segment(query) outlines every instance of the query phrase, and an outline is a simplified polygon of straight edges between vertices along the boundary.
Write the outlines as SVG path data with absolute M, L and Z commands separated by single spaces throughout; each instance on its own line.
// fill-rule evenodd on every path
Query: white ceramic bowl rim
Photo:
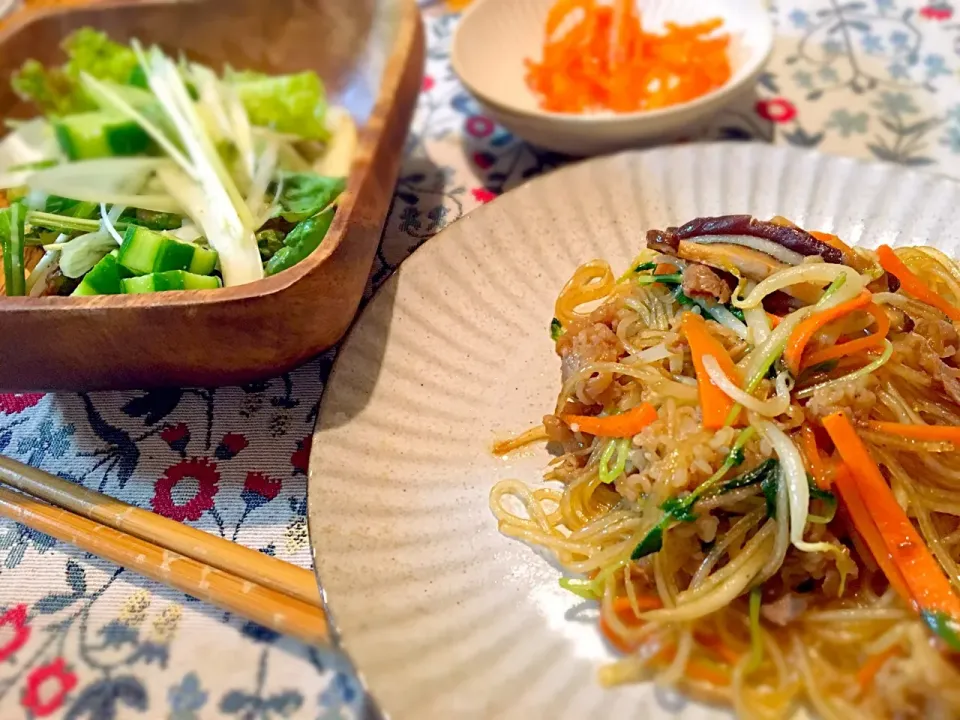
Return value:
M 736 86 L 755 75 L 768 61 L 773 51 L 775 34 L 772 20 L 768 13 L 763 13 L 763 22 L 767 30 L 764 34 L 765 42 L 762 51 L 753 53 L 747 61 L 721 86 L 691 100 L 662 108 L 621 113 L 566 113 L 536 108 L 529 109 L 503 103 L 477 88 L 470 80 L 459 59 L 458 42 L 472 15 L 482 10 L 482 5 L 488 0 L 477 0 L 463 13 L 455 31 L 452 43 L 451 66 L 460 80 L 470 91 L 484 102 L 503 112 L 529 118 L 547 118 L 581 124 L 612 124 L 631 120 L 661 118 L 675 113 L 709 104 L 719 96 L 729 93 Z

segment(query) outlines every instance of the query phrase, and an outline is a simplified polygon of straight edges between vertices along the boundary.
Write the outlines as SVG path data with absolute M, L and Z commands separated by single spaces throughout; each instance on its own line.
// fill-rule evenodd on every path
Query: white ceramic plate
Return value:
M 505 461 L 489 453 L 493 440 L 535 424 L 552 409 L 559 386 L 559 363 L 547 333 L 556 294 L 580 262 L 600 257 L 623 269 L 642 244 L 645 231 L 705 215 L 748 212 L 763 218 L 782 213 L 806 227 L 835 232 L 848 241 L 868 245 L 924 242 L 955 254 L 960 240 L 960 183 L 897 168 L 751 143 L 680 146 L 608 157 L 569 167 L 516 189 L 446 229 L 406 261 L 365 310 L 341 350 L 325 396 L 311 458 L 310 521 L 316 564 L 336 631 L 370 691 L 391 720 L 498 718 L 528 720 L 730 717 L 725 711 L 673 700 L 646 684 L 604 691 L 596 682 L 596 667 L 613 657 L 596 632 L 596 610 L 557 586 L 558 569 L 531 548 L 500 535 L 487 504 L 491 485 L 507 476 L 537 483 L 548 456 L 539 448 Z

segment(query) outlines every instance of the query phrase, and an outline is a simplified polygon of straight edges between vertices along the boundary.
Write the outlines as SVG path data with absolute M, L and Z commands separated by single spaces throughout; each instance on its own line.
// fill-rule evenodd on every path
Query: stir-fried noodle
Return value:
M 605 686 L 652 679 L 731 706 L 745 718 L 786 718 L 803 703 L 823 718 L 886 717 L 909 718 L 960 717 L 960 643 L 955 632 L 960 615 L 960 468 L 960 266 L 932 247 L 854 251 L 833 235 L 806 232 L 779 218 L 766 222 L 736 216 L 703 219 L 648 235 L 648 247 L 619 280 L 606 262 L 596 259 L 579 267 L 558 298 L 552 330 L 563 368 L 556 410 L 515 444 L 547 440 L 555 455 L 540 485 L 505 479 L 493 488 L 490 503 L 503 533 L 552 551 L 568 573 L 560 584 L 587 599 L 600 601 L 600 630 L 622 658 L 599 671 Z

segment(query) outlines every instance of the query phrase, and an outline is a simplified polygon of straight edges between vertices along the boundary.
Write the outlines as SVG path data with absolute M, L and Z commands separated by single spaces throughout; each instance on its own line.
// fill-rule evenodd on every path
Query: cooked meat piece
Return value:
M 921 317 L 915 320 L 914 332 L 924 338 L 933 352 L 940 358 L 952 357 L 960 348 L 960 338 L 953 324 L 945 319 L 937 319 L 929 317 Z
M 770 275 L 789 266 L 764 253 L 747 247 L 725 243 L 701 244 L 685 240 L 678 244 L 678 256 L 689 261 L 699 263 L 728 272 L 735 271 L 746 278 L 759 282 L 765 279 Z M 801 284 L 786 289 L 791 295 L 810 304 L 815 303 L 820 297 L 821 289 L 809 284 Z
M 606 324 L 596 323 L 582 329 L 575 333 L 568 331 L 557 340 L 557 351 L 561 358 L 562 381 L 566 382 L 572 375 L 588 365 L 597 362 L 616 362 L 624 353 L 624 348 L 615 333 Z
M 648 248 L 663 253 L 676 256 L 679 239 L 675 234 L 670 233 L 669 227 L 666 232 L 658 230 L 651 230 L 647 232 L 646 241 Z
M 761 613 L 766 620 L 782 627 L 790 623 L 804 613 L 808 605 L 807 598 L 789 592 L 772 602 L 763 604 L 761 608 Z
M 702 297 L 713 298 L 724 304 L 729 301 L 731 294 L 729 286 L 718 274 L 706 266 L 698 264 L 690 264 L 685 268 L 683 275 L 682 290 L 688 297 Z

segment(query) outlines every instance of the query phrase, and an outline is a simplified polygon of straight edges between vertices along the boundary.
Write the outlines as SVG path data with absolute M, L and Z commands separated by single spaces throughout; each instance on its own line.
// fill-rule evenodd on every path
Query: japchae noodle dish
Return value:
M 600 605 L 599 629 L 621 657 L 599 671 L 605 686 L 651 679 L 733 707 L 744 718 L 785 718 L 804 705 L 822 718 L 960 718 L 960 402 L 960 265 L 932 247 L 880 247 L 875 251 L 850 247 L 835 235 L 802 229 L 780 216 L 768 221 L 738 215 L 706 218 L 647 234 L 646 248 L 619 279 L 601 259 L 581 265 L 559 295 L 551 328 L 562 367 L 562 385 L 554 414 L 498 451 L 541 439 L 557 452 L 540 485 L 504 479 L 492 490 L 491 505 L 504 533 L 553 552 L 567 572 L 560 585 Z

